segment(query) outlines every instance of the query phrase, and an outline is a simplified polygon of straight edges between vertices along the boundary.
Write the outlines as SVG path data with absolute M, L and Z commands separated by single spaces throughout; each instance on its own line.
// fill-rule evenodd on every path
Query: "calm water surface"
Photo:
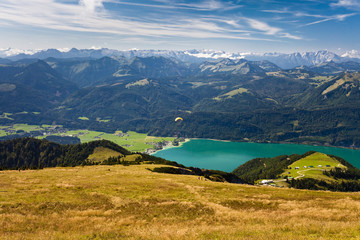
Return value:
M 360 150 L 355 150 L 331 147 L 316 146 L 292 144 L 268 144 L 256 143 L 234 142 L 228 142 L 200 139 L 196 139 L 185 143 L 180 147 L 171 148 L 159 151 L 153 155 L 164 158 L 168 160 L 175 161 L 186 166 L 190 166 L 202 168 L 220 170 L 230 172 L 240 165 L 254 158 L 261 157 L 272 157 L 280 155 L 301 154 L 311 150 L 321 152 L 327 154 L 331 154 L 342 157 L 356 167 L 360 169 Z

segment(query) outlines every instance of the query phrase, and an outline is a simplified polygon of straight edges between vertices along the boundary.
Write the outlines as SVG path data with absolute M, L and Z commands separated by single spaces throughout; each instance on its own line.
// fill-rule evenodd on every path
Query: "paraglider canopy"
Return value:
M 178 118 L 175 118 L 175 122 L 179 121 L 183 121 L 184 120 L 180 117 L 176 117 Z

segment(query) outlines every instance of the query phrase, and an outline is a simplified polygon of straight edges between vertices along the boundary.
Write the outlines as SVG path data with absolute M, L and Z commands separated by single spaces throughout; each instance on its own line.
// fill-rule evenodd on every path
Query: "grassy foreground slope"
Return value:
M 356 193 L 341 193 L 262 187 L 238 184 L 220 183 L 200 180 L 198 176 L 160 174 L 146 170 L 155 165 L 133 165 L 129 166 L 115 165 L 110 166 L 99 165 L 71 168 L 49 168 L 40 170 L 12 171 L 0 171 L 0 239 L 163 239 L 356 239 L 360 234 L 360 195 Z

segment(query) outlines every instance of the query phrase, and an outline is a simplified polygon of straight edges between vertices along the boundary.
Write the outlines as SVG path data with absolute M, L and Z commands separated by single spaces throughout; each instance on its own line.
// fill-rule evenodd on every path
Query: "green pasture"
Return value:
M 82 143 L 97 140 L 103 139 L 111 141 L 117 144 L 126 148 L 131 151 L 138 152 L 142 152 L 149 148 L 153 148 L 153 144 L 152 146 L 151 143 L 156 142 L 169 141 L 173 141 L 175 138 L 167 137 L 153 137 L 146 134 L 130 131 L 124 134 L 120 131 L 113 134 L 109 133 L 100 132 L 87 130 L 78 130 L 74 131 L 69 131 L 61 135 L 69 136 L 69 135 L 78 137 Z M 125 134 L 122 136 L 120 135 Z
M 6 136 L 9 135 L 5 130 L 0 129 L 0 137 Z
M 131 151 L 138 152 L 143 152 L 149 148 L 154 148 L 153 143 L 156 143 L 166 141 L 172 141 L 175 139 L 172 137 L 160 137 L 148 136 L 147 134 L 130 131 L 124 134 L 122 131 L 117 131 L 114 133 L 106 133 L 97 131 L 85 130 L 72 130 L 64 132 L 60 132 L 51 134 L 51 135 L 56 136 L 67 136 L 78 137 L 82 143 L 103 139 L 111 141 L 126 148 Z M 15 124 L 11 126 L 0 126 L 0 137 L 8 135 L 15 134 L 15 132 L 9 132 L 12 131 L 17 131 L 22 130 L 26 132 L 39 131 L 46 131 L 48 130 L 57 131 L 53 128 L 57 127 L 60 129 L 64 126 L 60 125 L 41 125 Z M 35 138 L 42 139 L 47 136 L 41 135 Z
M 325 180 L 331 179 L 322 174 L 325 170 L 329 170 L 336 167 L 347 168 L 335 159 L 332 158 L 325 154 L 316 152 L 310 155 L 291 164 L 281 175 L 283 177 L 287 176 L 290 177 L 290 176 L 294 178 L 303 176 L 303 178 L 311 178 Z M 311 168 L 308 166 L 314 166 Z M 326 167 L 328 165 L 331 167 Z M 297 168 L 299 169 L 294 169 Z
M 14 115 L 11 113 L 4 113 L 0 115 L 0 119 L 3 118 L 1 119 L 15 120 L 9 116 Z
M 93 154 L 91 154 L 88 158 L 90 161 L 95 162 L 101 162 L 111 157 L 114 157 L 123 156 L 122 154 L 111 149 L 103 147 L 97 147 L 96 149 L 95 147 Z
M 90 118 L 86 117 L 81 116 L 83 117 L 78 117 L 79 120 L 90 120 L 88 119 Z
M 28 114 L 28 112 L 27 111 L 24 111 L 16 113 L 17 114 Z
M 11 126 L 13 127 L 12 128 L 17 131 L 20 130 L 22 130 L 26 132 L 36 131 L 40 131 L 45 129 L 40 126 L 36 125 L 20 124 L 15 124 Z

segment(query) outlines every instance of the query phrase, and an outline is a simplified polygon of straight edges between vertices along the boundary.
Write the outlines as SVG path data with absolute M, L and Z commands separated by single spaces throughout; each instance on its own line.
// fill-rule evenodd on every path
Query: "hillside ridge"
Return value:
M 340 191 L 360 191 L 360 170 L 356 168 L 342 158 L 333 155 L 329 155 L 317 152 L 311 151 L 300 155 L 296 154 L 279 156 L 272 158 L 257 158 L 247 162 L 235 169 L 232 173 L 250 183 L 270 185 L 281 187 L 291 187 L 303 189 Z
M 359 76 L 360 66 L 357 62 L 330 62 L 316 66 L 316 71 L 311 67 L 283 70 L 268 61 L 253 61 L 242 59 L 219 59 L 198 64 L 186 63 L 176 59 L 159 56 L 144 57 L 134 56 L 130 58 L 113 56 L 96 59 L 60 59 L 50 58 L 39 61 L 35 59 L 25 59 L 0 66 L 0 108 L 0 125 L 6 126 L 18 123 L 39 124 L 58 124 L 70 129 L 89 129 L 103 132 L 132 131 L 159 136 L 178 136 L 186 138 L 209 138 L 240 141 L 265 142 L 286 142 L 360 148 L 360 125 L 358 116 L 360 103 Z M 175 124 L 173 120 L 179 116 L 183 117 L 183 124 Z

